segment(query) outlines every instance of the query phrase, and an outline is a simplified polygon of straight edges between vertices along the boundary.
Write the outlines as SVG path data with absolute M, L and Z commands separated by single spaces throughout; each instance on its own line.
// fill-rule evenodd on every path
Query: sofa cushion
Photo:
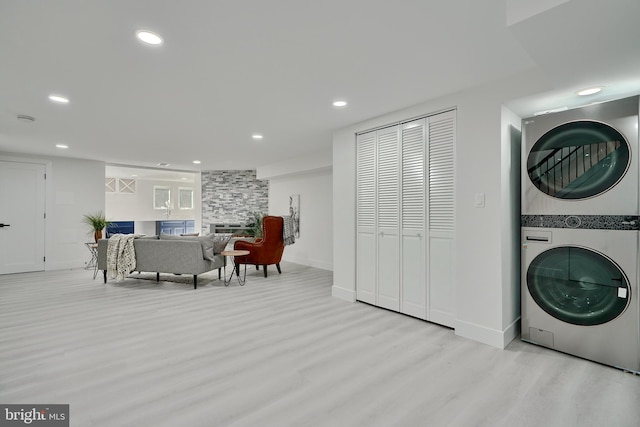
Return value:
M 205 259 L 212 260 L 215 254 L 214 251 L 214 234 L 212 233 L 208 235 L 195 237 L 193 236 L 182 236 L 172 235 L 161 233 L 160 240 L 190 240 L 199 241 L 202 246 L 203 258 Z

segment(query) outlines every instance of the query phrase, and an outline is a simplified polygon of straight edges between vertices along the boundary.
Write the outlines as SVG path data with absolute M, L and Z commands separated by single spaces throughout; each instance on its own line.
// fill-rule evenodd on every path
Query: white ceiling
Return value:
M 584 101 L 575 99 L 574 91 L 590 84 L 606 85 L 605 91 L 587 102 L 640 93 L 640 0 L 544 0 L 546 11 L 523 9 L 529 2 L 521 0 L 321 0 L 272 0 L 224 1 L 202 0 L 56 0 L 0 0 L 0 151 L 86 158 L 118 164 L 152 167 L 163 161 L 180 170 L 247 169 L 331 149 L 331 134 L 336 129 L 456 91 L 528 70 L 538 70 L 549 82 L 549 92 L 507 103 L 521 116 L 565 104 L 571 106 Z M 162 47 L 143 46 L 134 36 L 137 29 L 150 29 L 166 39 Z M 46 98 L 53 92 L 70 97 L 68 105 L 55 105 Z M 336 99 L 346 99 L 350 105 L 339 110 L 330 105 Z M 33 115 L 35 122 L 19 121 L 17 114 Z M 260 143 L 250 139 L 255 132 L 265 135 Z M 55 148 L 57 142 L 70 145 L 64 152 Z
M 108 164 L 105 168 L 105 177 L 112 178 L 126 178 L 138 180 L 163 181 L 174 181 L 193 184 L 195 181 L 197 172 L 183 171 L 178 171 L 168 168 L 152 168 L 128 166 L 116 165 Z

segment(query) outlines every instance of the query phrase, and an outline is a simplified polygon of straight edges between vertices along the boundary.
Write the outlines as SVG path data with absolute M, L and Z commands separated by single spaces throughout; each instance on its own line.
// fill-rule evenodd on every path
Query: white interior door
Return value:
M 454 158 L 456 135 L 455 112 L 451 111 L 429 117 L 427 134 L 428 146 L 428 228 L 429 232 L 428 251 L 428 293 L 427 304 L 428 320 L 447 326 L 455 327 L 454 309 L 455 305 L 454 271 L 455 207 L 455 186 L 454 177 L 455 165 Z
M 357 140 L 357 259 L 356 296 L 357 300 L 376 305 L 377 271 L 376 205 L 376 131 L 365 134 L 358 135 Z
M 378 275 L 377 305 L 395 311 L 400 311 L 400 258 L 399 215 L 400 192 L 399 183 L 400 160 L 399 149 L 399 126 L 378 130 L 377 177 L 377 209 L 378 231 L 378 257 L 377 261 Z
M 454 327 L 455 291 L 454 287 L 455 189 L 454 181 L 455 161 L 456 119 L 455 110 L 357 135 L 357 196 L 356 299 L 361 301 L 448 326 Z
M 0 225 L 0 274 L 14 273 L 44 270 L 45 238 L 45 165 L 39 164 L 5 161 L 0 161 Z
M 403 124 L 401 137 L 402 151 L 402 198 L 401 205 L 402 211 L 401 218 L 402 222 L 401 293 L 401 312 L 422 319 L 427 319 L 427 282 L 425 274 L 426 254 L 425 197 L 425 137 L 426 119 L 422 119 Z

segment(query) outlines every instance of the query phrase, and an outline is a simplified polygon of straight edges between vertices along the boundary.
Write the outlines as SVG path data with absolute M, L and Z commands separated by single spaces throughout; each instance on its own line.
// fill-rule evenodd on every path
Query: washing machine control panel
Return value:
M 608 230 L 612 230 L 635 231 L 640 230 L 640 216 L 636 215 L 521 215 L 521 227 L 534 228 L 567 229 Z

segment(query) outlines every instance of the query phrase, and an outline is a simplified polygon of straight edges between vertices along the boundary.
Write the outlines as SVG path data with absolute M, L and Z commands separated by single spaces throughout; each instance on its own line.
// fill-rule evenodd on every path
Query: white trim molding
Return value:
M 498 330 L 489 328 L 475 324 L 466 322 L 459 320 L 456 321 L 455 334 L 462 337 L 471 339 L 503 350 L 510 342 L 518 336 L 519 332 L 520 319 L 518 318 L 503 330 Z
M 356 295 L 355 290 L 347 289 L 338 287 L 334 285 L 331 289 L 332 289 L 332 296 L 352 303 L 356 302 Z

